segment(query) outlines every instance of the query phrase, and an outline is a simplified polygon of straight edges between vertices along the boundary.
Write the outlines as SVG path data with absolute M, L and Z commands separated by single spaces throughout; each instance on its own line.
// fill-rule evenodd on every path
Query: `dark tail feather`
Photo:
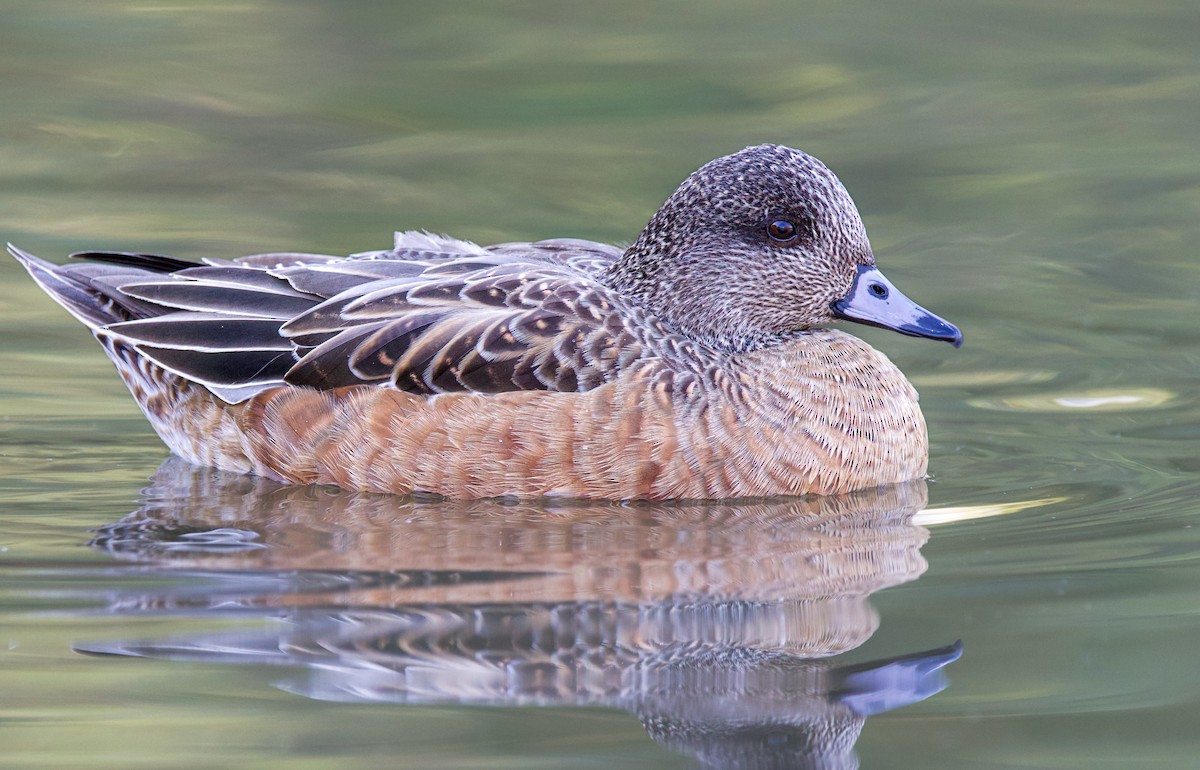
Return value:
M 72 275 L 70 271 L 39 258 L 8 243 L 8 251 L 29 273 L 35 282 L 52 298 L 92 330 L 123 319 L 116 313 L 110 300 L 95 290 L 87 280 Z
M 190 268 L 205 267 L 203 263 L 180 259 L 164 255 L 118 252 L 85 251 L 71 254 L 70 258 L 113 265 L 138 268 L 159 273 L 169 273 Z

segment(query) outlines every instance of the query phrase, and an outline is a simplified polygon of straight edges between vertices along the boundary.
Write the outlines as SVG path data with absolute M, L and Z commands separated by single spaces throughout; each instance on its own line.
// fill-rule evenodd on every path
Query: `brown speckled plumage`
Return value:
M 927 434 L 914 389 L 887 358 L 853 336 L 820 327 L 840 316 L 958 343 L 958 332 L 896 293 L 877 270 L 860 219 L 845 189 L 819 161 L 795 150 L 765 144 L 711 162 L 687 179 L 627 251 L 575 239 L 481 246 L 423 233 L 398 233 L 394 249 L 339 258 L 287 252 L 203 264 L 150 255 L 86 252 L 93 263 L 58 267 L 10 247 L 42 287 L 94 331 L 160 436 L 176 453 L 193 462 L 300 483 L 331 483 L 348 489 L 403 493 L 421 491 L 456 497 L 714 498 L 840 492 L 917 478 L 926 472 Z M 888 312 L 861 308 L 867 279 Z

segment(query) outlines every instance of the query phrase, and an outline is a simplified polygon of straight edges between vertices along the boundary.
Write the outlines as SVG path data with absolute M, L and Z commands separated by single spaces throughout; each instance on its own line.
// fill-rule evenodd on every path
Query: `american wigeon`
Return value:
M 163 441 L 188 461 L 299 483 L 328 483 L 354 490 L 401 493 L 421 491 L 461 498 L 563 496 L 621 499 L 713 498 L 838 493 L 921 477 L 927 470 L 927 433 L 914 388 L 885 356 L 852 335 L 824 327 L 842 318 L 960 345 L 960 331 L 907 299 L 878 271 L 859 213 L 842 184 L 819 160 L 792 148 L 762 144 L 710 162 L 684 180 L 628 249 L 569 239 L 485 246 L 420 232 L 397 233 L 393 249 L 350 256 L 276 253 L 199 263 L 156 255 L 89 252 L 74 255 L 90 262 L 58 267 L 11 246 L 9 250 L 51 296 L 93 331 Z

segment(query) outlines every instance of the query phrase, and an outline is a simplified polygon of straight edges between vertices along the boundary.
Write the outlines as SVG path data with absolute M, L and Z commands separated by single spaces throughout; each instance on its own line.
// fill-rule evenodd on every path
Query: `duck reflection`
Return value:
M 714 767 L 857 767 L 853 746 L 868 716 L 924 699 L 946 686 L 940 668 L 960 656 L 960 644 L 850 667 L 827 659 L 865 643 L 880 622 L 867 597 L 875 591 L 915 579 L 927 568 L 919 551 L 929 534 L 910 520 L 927 502 L 923 481 L 836 497 L 724 503 L 556 504 L 414 500 L 349 493 L 329 488 L 282 486 L 268 480 L 197 468 L 171 458 L 159 469 L 138 511 L 98 531 L 92 545 L 168 580 L 114 597 L 110 611 L 129 614 L 181 612 L 209 617 L 264 617 L 278 621 L 268 626 L 152 641 L 122 641 L 79 648 L 92 653 L 291 666 L 304 673 L 285 686 L 313 698 L 347 701 L 613 707 L 636 714 L 654 740 Z

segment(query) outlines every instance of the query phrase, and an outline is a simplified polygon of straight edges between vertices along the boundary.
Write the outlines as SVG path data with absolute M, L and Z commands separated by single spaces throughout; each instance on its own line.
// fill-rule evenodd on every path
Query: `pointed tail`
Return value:
M 77 274 L 73 268 L 60 267 L 18 248 L 10 243 L 7 247 L 9 253 L 25 268 L 36 283 L 53 299 L 93 331 L 102 326 L 125 319 L 109 299 L 93 287 L 86 275 Z

